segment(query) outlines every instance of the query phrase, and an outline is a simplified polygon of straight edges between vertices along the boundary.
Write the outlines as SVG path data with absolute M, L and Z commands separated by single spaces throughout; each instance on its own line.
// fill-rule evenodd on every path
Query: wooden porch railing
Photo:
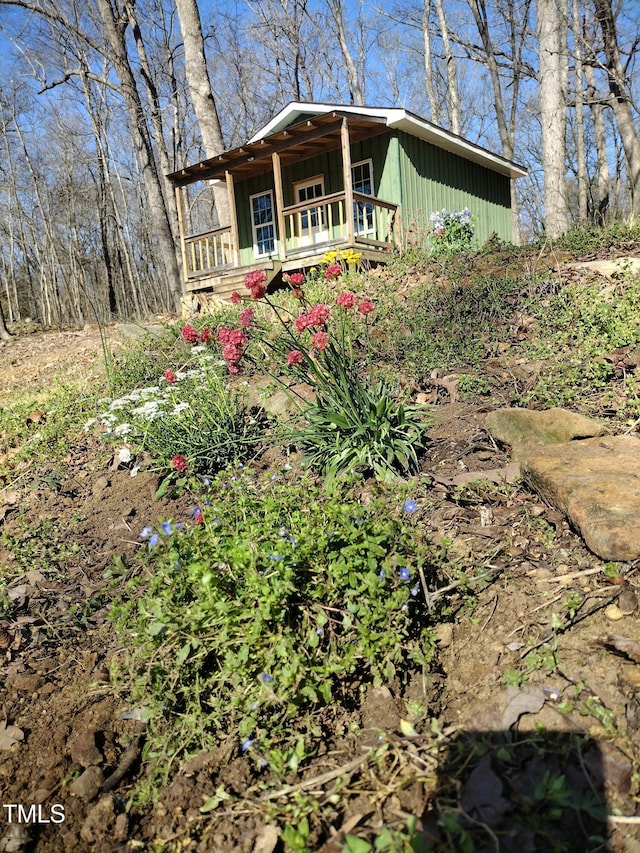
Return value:
M 295 255 L 315 246 L 343 243 L 348 237 L 347 221 L 345 213 L 346 201 L 344 192 L 337 192 L 284 208 L 283 215 L 285 226 L 285 256 Z M 389 250 L 399 244 L 397 205 L 373 196 L 353 191 L 354 244 Z
M 185 256 L 187 268 L 187 277 L 191 278 L 209 272 L 215 272 L 236 266 L 236 249 L 234 245 L 231 225 L 200 234 L 185 237 Z

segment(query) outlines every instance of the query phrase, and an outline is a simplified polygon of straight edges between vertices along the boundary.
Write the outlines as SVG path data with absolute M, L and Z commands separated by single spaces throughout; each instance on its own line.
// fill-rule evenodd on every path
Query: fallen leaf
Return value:
M 592 641 L 592 645 L 605 648 L 619 653 L 635 663 L 640 663 L 640 642 L 628 638 L 621 635 L 610 635 Z
M 507 731 L 515 724 L 524 713 L 536 713 L 541 710 L 545 702 L 545 696 L 542 690 L 534 686 L 526 686 L 519 690 L 515 687 L 508 689 L 507 694 L 508 702 L 503 714 L 502 721 L 502 728 Z
M 280 831 L 275 825 L 266 825 L 263 828 L 257 838 L 253 849 L 253 853 L 273 853 L 278 843 L 280 835 Z

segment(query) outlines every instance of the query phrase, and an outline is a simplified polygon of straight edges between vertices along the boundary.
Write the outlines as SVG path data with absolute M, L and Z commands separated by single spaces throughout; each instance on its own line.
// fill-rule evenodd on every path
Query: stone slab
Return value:
M 629 561 L 640 558 L 640 438 L 634 434 L 587 439 L 524 449 L 520 459 L 521 475 L 542 498 L 566 514 L 583 538 L 588 548 L 604 560 Z
M 553 408 L 542 411 L 514 408 L 506 408 L 487 413 L 484 424 L 493 438 L 511 447 L 513 460 L 521 457 L 526 448 L 533 446 L 543 446 L 603 435 L 606 431 L 604 425 L 597 420 L 560 408 Z

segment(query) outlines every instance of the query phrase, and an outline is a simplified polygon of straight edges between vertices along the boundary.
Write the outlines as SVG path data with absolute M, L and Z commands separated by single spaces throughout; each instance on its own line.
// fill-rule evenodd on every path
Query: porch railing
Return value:
M 285 225 L 285 255 L 289 256 L 305 252 L 311 248 L 325 244 L 330 245 L 342 242 L 348 239 L 345 192 L 343 191 L 323 196 L 284 208 L 283 213 Z M 370 195 L 353 192 L 353 212 L 354 244 L 385 250 L 391 249 L 398 244 L 398 205 Z
M 236 263 L 236 255 L 231 226 L 227 226 L 203 233 L 186 237 L 184 242 L 187 276 L 191 278 L 209 272 L 215 272 L 234 267 Z

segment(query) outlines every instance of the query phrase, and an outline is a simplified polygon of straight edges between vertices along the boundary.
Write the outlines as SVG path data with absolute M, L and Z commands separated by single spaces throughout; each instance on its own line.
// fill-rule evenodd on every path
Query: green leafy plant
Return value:
M 351 700 L 357 684 L 388 682 L 417 667 L 427 667 L 434 649 L 431 618 L 422 595 L 421 577 L 433 579 L 437 571 L 436 559 L 419 539 L 410 518 L 411 502 L 394 512 L 381 497 L 364 507 L 342 489 L 322 491 L 306 478 L 298 480 L 291 474 L 281 481 L 256 477 L 242 470 L 215 479 L 191 526 L 183 531 L 170 522 L 142 531 L 147 544 L 142 562 L 148 564 L 114 614 L 122 639 L 136 649 L 127 667 L 137 674 L 134 694 L 150 709 L 164 708 L 171 722 L 169 733 L 161 716 L 151 720 L 152 739 L 166 734 L 165 746 L 154 745 L 170 755 L 212 742 L 224 732 L 237 738 L 238 748 L 278 773 L 295 771 L 308 754 L 309 712 L 331 701 Z M 348 681 L 348 697 L 340 693 Z
M 249 459 L 259 451 L 264 435 L 265 420 L 247 410 L 241 388 L 232 389 L 222 376 L 221 363 L 199 343 L 181 354 L 187 361 L 180 369 L 167 368 L 155 384 L 135 389 L 120 397 L 109 401 L 108 407 L 96 419 L 104 429 L 106 438 L 127 450 L 146 451 L 152 455 L 158 468 L 171 471 L 170 479 L 180 474 L 209 475 L 226 467 L 230 462 Z
M 432 255 L 437 258 L 446 257 L 469 250 L 472 246 L 474 231 L 472 215 L 470 209 L 466 208 L 461 211 L 456 210 L 450 211 L 444 209 L 432 212 L 429 218 L 431 230 Z
M 426 425 L 424 407 L 406 406 L 394 400 L 390 386 L 383 380 L 373 380 L 371 365 L 363 376 L 360 369 L 355 338 L 363 337 L 368 348 L 370 330 L 368 317 L 375 309 L 375 303 L 348 290 L 339 293 L 332 308 L 323 303 L 309 304 L 302 289 L 307 279 L 301 272 L 288 275 L 288 281 L 303 310 L 295 317 L 279 308 L 266 297 L 263 272 L 258 271 L 248 275 L 246 283 L 254 299 L 266 301 L 271 307 L 279 324 L 279 335 L 267 335 L 257 327 L 252 328 L 254 343 L 263 350 L 267 349 L 281 368 L 272 374 L 297 404 L 301 419 L 290 439 L 300 445 L 309 463 L 329 479 L 357 469 L 383 479 L 398 473 L 409 473 L 418 470 L 418 458 Z M 248 331 L 254 323 L 254 309 L 248 308 L 240 313 L 241 329 L 219 329 L 218 338 L 223 345 L 222 354 L 232 372 L 238 372 L 240 361 L 250 359 Z M 325 279 L 333 281 L 342 278 L 344 265 L 335 260 L 323 267 Z M 314 402 L 308 404 L 291 385 L 305 383 L 314 391 Z M 279 370 L 287 371 L 287 378 L 282 378 Z

